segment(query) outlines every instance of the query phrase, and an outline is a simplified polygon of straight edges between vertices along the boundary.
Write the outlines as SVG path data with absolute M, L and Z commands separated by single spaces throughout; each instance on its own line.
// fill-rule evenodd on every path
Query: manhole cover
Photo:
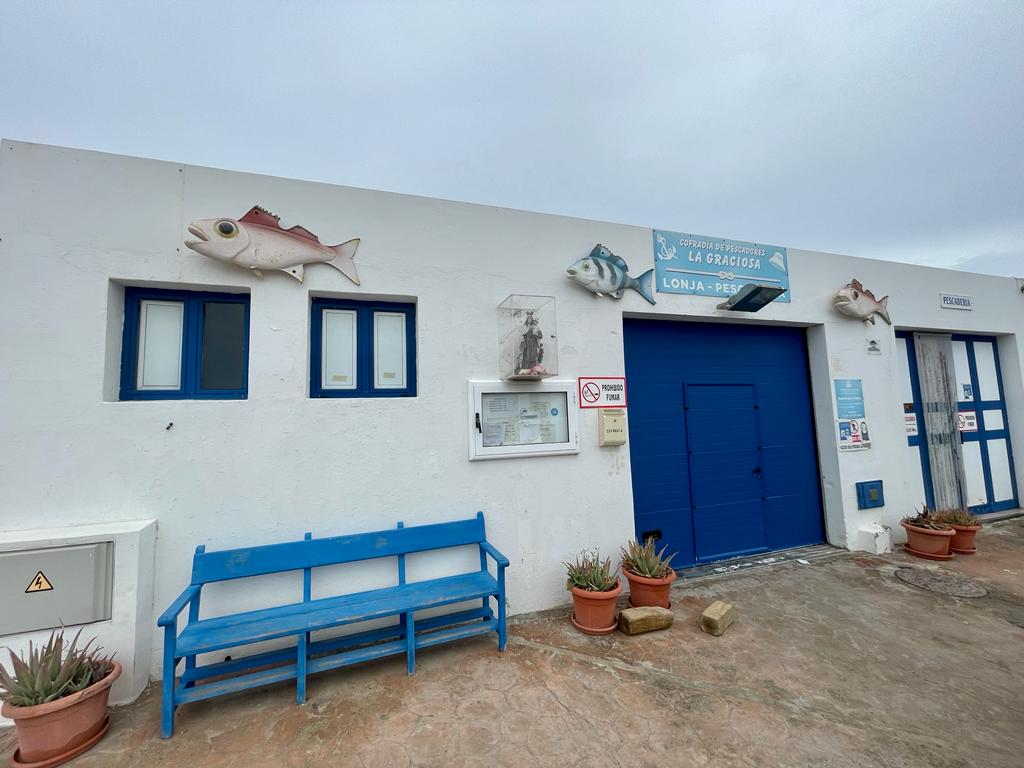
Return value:
M 987 590 L 978 582 L 947 571 L 926 569 L 913 567 L 905 567 L 895 570 L 896 577 L 909 584 L 924 589 L 963 598 L 977 598 L 987 596 Z

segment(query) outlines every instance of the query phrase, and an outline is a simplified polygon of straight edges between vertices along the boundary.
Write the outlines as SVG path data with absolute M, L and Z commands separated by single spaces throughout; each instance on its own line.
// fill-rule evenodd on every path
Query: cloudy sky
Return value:
M 107 3 L 6 0 L 0 6 L 0 136 L 26 140 L 865 256 L 1024 276 L 1024 3 L 1020 0 L 793 2 L 420 2 L 244 2 Z

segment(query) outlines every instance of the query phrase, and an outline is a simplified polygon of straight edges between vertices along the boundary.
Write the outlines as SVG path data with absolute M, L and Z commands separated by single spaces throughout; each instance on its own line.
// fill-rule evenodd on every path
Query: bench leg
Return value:
M 507 632 L 506 609 L 504 568 L 499 569 L 499 591 L 497 596 L 498 606 L 498 648 L 500 652 L 504 652 L 507 641 Z
M 176 626 L 165 626 L 163 656 L 162 714 L 162 738 L 167 739 L 172 738 L 174 727 L 174 714 L 175 706 L 174 702 L 175 672 L 176 661 L 175 656 Z
M 413 675 L 415 671 L 415 623 L 413 613 L 403 614 L 406 618 L 405 622 L 407 657 L 407 671 L 408 675 Z
M 296 700 L 299 705 L 304 704 L 306 696 L 306 686 L 307 664 L 309 633 L 305 633 L 299 636 L 297 646 Z
M 196 655 L 185 656 L 185 673 L 193 672 L 196 668 Z M 191 680 L 186 683 L 184 687 L 191 688 L 195 686 L 195 680 Z

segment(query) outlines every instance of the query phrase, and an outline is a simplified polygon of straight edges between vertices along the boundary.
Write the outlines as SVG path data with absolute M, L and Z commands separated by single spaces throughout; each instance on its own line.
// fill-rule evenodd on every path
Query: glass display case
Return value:
M 498 306 L 499 374 L 504 380 L 536 380 L 558 375 L 555 300 L 552 296 L 511 295 Z

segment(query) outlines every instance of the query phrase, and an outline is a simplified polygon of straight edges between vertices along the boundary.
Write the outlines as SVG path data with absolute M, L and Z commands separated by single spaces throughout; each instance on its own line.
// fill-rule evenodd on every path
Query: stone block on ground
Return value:
M 700 624 L 702 630 L 714 636 L 721 636 L 735 620 L 737 613 L 736 608 L 731 604 L 720 601 L 716 601 L 705 609 L 701 616 Z
M 674 618 L 673 612 L 665 608 L 653 606 L 629 608 L 622 610 L 619 615 L 619 629 L 627 635 L 635 635 L 667 628 L 672 625 Z

